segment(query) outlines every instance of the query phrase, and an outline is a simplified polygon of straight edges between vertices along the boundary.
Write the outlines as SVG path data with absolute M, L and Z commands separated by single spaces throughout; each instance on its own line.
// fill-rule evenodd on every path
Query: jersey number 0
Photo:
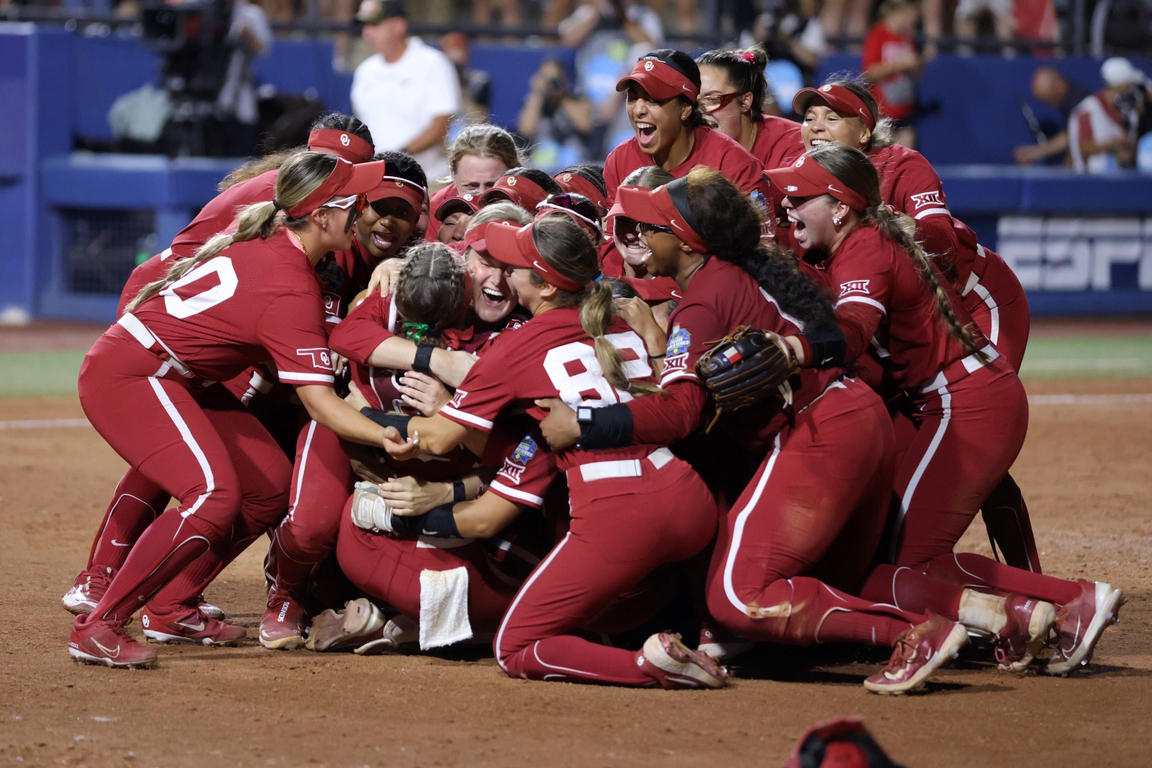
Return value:
M 167 312 L 176 318 L 185 319 L 218 305 L 235 294 L 238 284 L 238 279 L 231 259 L 225 256 L 217 256 L 198 266 L 160 292 L 164 299 Z M 210 288 L 190 296 L 183 297 L 178 293 L 181 289 L 213 274 L 217 276 L 218 282 Z

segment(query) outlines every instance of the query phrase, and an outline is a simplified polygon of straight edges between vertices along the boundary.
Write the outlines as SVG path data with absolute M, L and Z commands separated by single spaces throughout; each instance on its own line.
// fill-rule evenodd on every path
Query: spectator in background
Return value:
M 1100 73 L 1106 87 L 1084 99 L 1073 111 L 1068 122 L 1068 140 L 1074 168 L 1079 172 L 1097 174 L 1135 166 L 1138 123 L 1147 98 L 1148 77 L 1123 57 L 1113 57 L 1103 63 Z
M 588 139 L 593 126 L 592 105 L 590 100 L 578 92 L 569 91 L 566 73 L 561 63 L 553 58 L 543 62 L 530 81 L 530 91 L 518 116 L 517 132 L 532 145 L 531 154 L 532 165 L 552 174 L 567 166 L 583 163 L 589 158 Z
M 466 126 L 455 138 L 448 153 L 450 177 L 446 179 L 449 183 L 434 194 L 430 202 L 430 209 L 434 215 L 447 200 L 466 195 L 473 195 L 478 199 L 484 192 L 493 187 L 498 179 L 511 168 L 527 165 L 527 158 L 517 146 L 511 134 L 498 126 L 487 124 Z M 430 240 L 437 239 L 442 220 L 432 216 L 425 237 Z
M 403 0 L 363 0 L 356 18 L 364 24 L 362 35 L 374 53 L 355 70 L 351 92 L 353 113 L 368 126 L 374 139 L 377 151 L 404 151 L 416 158 L 430 179 L 447 174 L 449 168 L 444 144 L 452 117 L 461 107 L 459 80 L 453 63 L 441 52 L 425 44 L 419 37 L 407 37 L 408 28 Z
M 913 33 L 919 17 L 919 7 L 916 0 L 884 0 L 880 7 L 880 19 L 869 31 L 865 40 L 861 68 L 863 75 L 871 84 L 870 88 L 880 107 L 882 113 L 893 121 L 895 143 L 911 148 L 915 148 L 916 138 L 912 122 L 916 109 L 916 83 L 923 62 L 916 48 Z
M 590 151 L 599 157 L 633 134 L 623 103 L 624 96 L 615 90 L 617 82 L 631 70 L 633 63 L 650 50 L 661 47 L 664 37 L 660 16 L 637 0 L 584 0 L 574 13 L 560 23 L 558 31 L 563 45 L 576 48 L 576 88 L 589 99 L 593 106 L 593 129 L 589 144 Z
M 835 38 L 841 35 L 856 38 L 864 37 L 867 31 L 872 7 L 872 0 L 824 0 L 823 8 L 820 15 L 820 21 L 827 38 Z
M 236 0 L 232 8 L 231 24 L 227 39 L 230 48 L 228 65 L 223 84 L 217 98 L 217 115 L 235 119 L 235 131 L 231 138 L 230 155 L 247 156 L 255 151 L 258 139 L 256 125 L 259 118 L 255 79 L 250 65 L 255 58 L 268 56 L 273 44 L 272 29 L 265 13 L 261 7 L 245 0 Z
M 440 49 L 455 66 L 458 74 L 462 99 L 462 106 L 457 121 L 461 126 L 465 125 L 486 123 L 490 112 L 492 82 L 488 72 L 469 68 L 471 40 L 465 35 L 458 32 L 444 34 L 440 41 Z
M 1014 13 L 1014 0 L 960 0 L 955 11 L 955 32 L 958 39 L 972 42 L 977 36 L 979 19 L 986 14 L 991 15 L 996 36 L 1001 43 L 1007 44 L 1011 42 L 1016 25 Z M 973 53 L 968 45 L 958 47 L 958 52 L 965 56 Z M 1007 47 L 1003 50 L 1006 55 L 1014 55 L 1014 49 Z
M 1035 99 L 1058 110 L 1062 117 L 1058 126 L 1047 126 L 1037 122 L 1035 130 L 1046 137 L 1037 143 L 1017 147 L 1014 152 L 1016 163 L 1023 165 L 1059 158 L 1061 165 L 1066 161 L 1069 146 L 1067 126 L 1072 112 L 1078 104 L 1091 95 L 1091 91 L 1078 82 L 1070 82 L 1051 66 L 1041 66 L 1034 71 L 1031 83 L 1032 94 Z
M 820 59 L 828 50 L 823 28 L 819 20 L 820 0 L 769 0 L 765 11 L 756 20 L 753 30 L 753 37 L 765 50 L 770 61 L 791 61 L 801 70 L 806 84 L 812 83 L 817 65 Z

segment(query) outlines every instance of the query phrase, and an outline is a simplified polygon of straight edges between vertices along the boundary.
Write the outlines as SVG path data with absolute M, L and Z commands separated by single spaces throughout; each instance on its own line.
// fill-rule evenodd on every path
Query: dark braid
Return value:
M 777 245 L 765 246 L 760 243 L 760 216 L 749 198 L 716 170 L 698 166 L 688 174 L 688 205 L 699 223 L 699 233 L 711 248 L 713 256 L 737 266 L 754 278 L 759 285 L 772 296 L 782 311 L 803 323 L 805 332 L 838 329 L 830 296 L 816 283 L 801 273 L 794 259 Z

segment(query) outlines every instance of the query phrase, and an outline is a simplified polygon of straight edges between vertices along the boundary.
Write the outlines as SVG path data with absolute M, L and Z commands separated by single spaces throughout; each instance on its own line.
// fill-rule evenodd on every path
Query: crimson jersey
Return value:
M 781 309 L 774 298 L 743 270 L 730 263 L 712 256 L 693 276 L 684 296 L 670 317 L 670 329 L 661 386 L 665 388 L 679 380 L 701 384 L 695 370 L 696 361 L 717 342 L 741 325 L 773 331 L 783 336 L 798 335 L 805 325 Z M 726 431 L 734 445 L 749 447 L 761 445 L 783 427 L 787 418 L 781 398 L 770 398 L 733 416 L 723 417 L 716 427 Z M 793 387 L 793 412 L 805 407 L 821 394 L 827 386 L 845 371 L 838 369 L 804 369 Z
M 805 151 L 801 135 L 800 125 L 792 120 L 778 116 L 764 115 L 761 120 L 751 152 L 763 165 L 766 170 L 772 170 L 790 165 Z
M 919 275 L 912 259 L 898 244 L 883 236 L 876 224 L 860 224 L 852 230 L 834 253 L 811 269 L 833 292 L 836 298 L 836 313 L 848 341 L 849 360 L 868 346 L 872 355 L 900 387 L 917 388 L 929 383 L 943 368 L 967 355 L 939 317 L 934 297 Z M 938 272 L 938 277 L 952 298 L 952 306 L 962 325 L 971 323 L 969 315 Z M 972 325 L 977 345 L 984 346 L 984 340 Z
M 351 250 L 334 252 L 316 265 L 316 272 L 322 284 L 322 292 L 328 323 L 338 324 L 347 313 L 350 304 L 357 294 L 367 287 L 373 271 L 378 262 L 366 251 L 358 237 L 353 239 Z
M 254 203 L 272 201 L 275 196 L 275 186 L 279 170 L 272 170 L 226 189 L 202 208 L 200 212 L 172 241 L 171 250 L 179 259 L 193 255 L 197 249 L 215 235 L 228 229 L 242 208 Z
M 283 229 L 267 239 L 235 243 L 146 301 L 132 313 L 165 347 L 195 375 L 208 381 L 227 381 L 256 363 L 273 362 L 281 381 L 294 385 L 333 385 L 334 377 L 330 359 L 319 281 L 301 250 Z
M 734 140 L 720 132 L 704 126 L 698 126 L 694 132 L 694 145 L 686 160 L 669 172 L 676 178 L 684 178 L 695 166 L 702 165 L 718 170 L 744 192 L 759 196 L 762 204 L 768 187 L 763 177 L 764 165 Z M 616 192 L 623 180 L 631 173 L 641 168 L 653 165 L 653 158 L 641 150 L 638 141 L 634 137 L 617 146 L 605 160 L 604 176 L 608 192 L 608 208 L 614 204 Z
M 536 420 L 542 420 L 548 412 L 534 404 L 536 399 L 559 398 L 572 407 L 600 407 L 633 400 L 632 396 L 613 387 L 605 378 L 596 359 L 593 343 L 580 325 L 579 308 L 559 308 L 545 311 L 520 327 L 502 333 L 473 367 L 450 403 L 440 411 L 441 415 L 463 425 L 490 433 L 497 417 L 508 407 L 521 407 Z M 619 351 L 625 374 L 632 380 L 653 382 L 653 376 L 643 340 L 622 321 L 615 320 L 605 336 Z M 564 471 L 589 462 L 644 458 L 657 446 L 630 446 L 598 451 L 568 450 L 558 455 L 558 467 Z
M 543 505 L 546 492 L 558 473 L 556 455 L 550 450 L 537 429 L 534 427 L 512 447 L 506 451 L 499 470 L 489 486 L 489 491 L 511 502 L 537 508 Z

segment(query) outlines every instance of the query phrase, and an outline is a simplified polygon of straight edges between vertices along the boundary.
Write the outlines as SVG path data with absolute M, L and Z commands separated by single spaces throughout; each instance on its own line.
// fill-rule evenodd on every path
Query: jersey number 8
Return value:
M 586 407 L 602 407 L 631 400 L 633 395 L 615 388 L 608 382 L 596 357 L 594 347 L 584 342 L 573 342 L 549 350 L 544 361 L 544 368 L 563 401 L 574 409 L 582 405 Z M 625 374 L 630 380 L 643 379 L 652 375 L 647 359 L 647 353 L 643 340 L 633 332 L 606 334 L 606 338 L 621 354 Z

